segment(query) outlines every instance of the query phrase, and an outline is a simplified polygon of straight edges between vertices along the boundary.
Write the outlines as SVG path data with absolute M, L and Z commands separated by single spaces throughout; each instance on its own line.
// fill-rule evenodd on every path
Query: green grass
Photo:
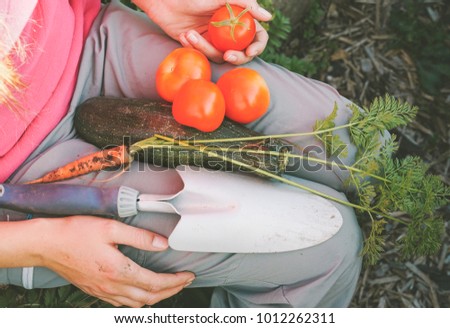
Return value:
M 38 289 L 28 290 L 21 287 L 13 286 L 0 286 L 0 308 L 108 308 L 113 306 L 105 302 L 86 294 L 74 286 L 68 285 L 63 287 L 44 289 Z M 165 308 L 204 308 L 209 307 L 209 303 L 213 288 L 187 288 L 171 298 L 164 300 L 152 307 Z

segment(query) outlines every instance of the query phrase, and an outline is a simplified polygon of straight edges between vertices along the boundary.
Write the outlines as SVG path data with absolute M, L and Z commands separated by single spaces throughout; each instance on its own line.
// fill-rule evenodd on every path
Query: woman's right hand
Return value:
M 42 245 L 40 257 L 42 261 L 41 265 L 49 268 L 85 292 L 116 306 L 141 307 L 145 305 L 152 305 L 177 293 L 194 280 L 194 274 L 189 272 L 169 273 L 157 273 L 141 267 L 119 251 L 118 245 L 126 245 L 149 251 L 164 251 L 168 246 L 166 238 L 146 230 L 133 227 L 117 221 L 87 216 L 80 216 L 61 219 L 37 219 L 44 228 L 40 230 L 47 236 L 41 235 Z
M 216 10 L 223 6 L 227 2 L 231 5 L 236 5 L 249 9 L 250 14 L 258 21 L 267 21 L 271 19 L 272 15 L 260 6 L 256 0 L 217 0 L 213 1 L 195 0 L 167 0 L 163 1 L 155 0 L 132 0 L 141 9 L 157 24 L 162 28 L 167 35 L 178 41 L 185 47 L 192 47 L 202 52 L 211 60 L 218 63 L 226 61 L 236 65 L 241 65 L 250 61 L 264 51 L 268 41 L 268 32 L 256 21 L 257 29 L 255 39 L 251 45 L 243 51 L 229 50 L 223 53 L 216 49 L 208 40 L 208 27 L 209 21 Z

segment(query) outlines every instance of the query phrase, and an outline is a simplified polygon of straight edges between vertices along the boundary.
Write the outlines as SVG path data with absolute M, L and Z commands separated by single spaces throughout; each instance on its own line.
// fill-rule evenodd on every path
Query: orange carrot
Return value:
M 116 167 L 131 163 L 132 159 L 126 146 L 123 145 L 112 148 L 101 150 L 78 159 L 54 170 L 46 174 L 42 177 L 28 182 L 25 184 L 49 183 L 74 178 L 88 173 L 100 171 L 104 169 Z

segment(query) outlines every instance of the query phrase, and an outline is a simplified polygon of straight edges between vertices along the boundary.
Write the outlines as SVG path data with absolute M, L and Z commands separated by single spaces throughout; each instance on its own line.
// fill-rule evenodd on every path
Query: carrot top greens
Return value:
M 408 257 L 435 254 L 439 249 L 444 231 L 444 223 L 443 216 L 439 214 L 438 209 L 448 203 L 450 190 L 439 177 L 428 173 L 429 166 L 421 158 L 413 156 L 398 158 L 394 156 L 398 146 L 395 135 L 386 136 L 385 131 L 406 125 L 413 121 L 417 112 L 418 108 L 389 96 L 375 98 L 368 108 L 360 108 L 355 105 L 351 106 L 353 116 L 348 124 L 341 126 L 334 126 L 336 110 L 325 120 L 317 122 L 315 130 L 348 128 L 352 143 L 357 147 L 356 162 L 348 168 L 349 177 L 346 182 L 355 191 L 348 196 L 352 202 L 360 206 L 357 211 L 361 219 L 368 217 L 371 221 L 371 231 L 365 242 L 363 253 L 369 263 L 374 264 L 380 257 L 385 240 L 386 227 L 389 220 L 395 219 L 407 225 L 407 234 L 398 241 L 404 256 Z M 338 136 L 327 133 L 319 135 L 330 154 L 335 146 L 343 144 Z

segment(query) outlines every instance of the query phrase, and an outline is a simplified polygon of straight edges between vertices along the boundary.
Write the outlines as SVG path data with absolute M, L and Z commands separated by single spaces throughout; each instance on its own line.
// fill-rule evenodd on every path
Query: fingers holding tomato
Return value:
M 179 40 L 183 47 L 193 48 L 198 50 L 204 54 L 212 61 L 219 64 L 224 62 L 224 54 L 213 46 L 210 42 L 207 33 L 202 35 L 198 32 L 194 30 L 191 30 L 186 33 L 182 33 L 179 37 Z
M 207 25 L 207 31 L 201 33 L 197 30 L 193 29 L 180 34 L 179 39 L 180 43 L 185 47 L 195 48 L 203 53 L 213 62 L 220 63 L 226 61 L 235 65 L 241 65 L 251 61 L 255 57 L 263 52 L 268 42 L 268 36 L 267 32 L 259 22 L 255 18 L 266 21 L 270 19 L 271 15 L 256 3 L 255 5 L 250 5 L 241 1 L 229 1 L 240 5 L 228 4 L 219 8 L 210 19 Z

